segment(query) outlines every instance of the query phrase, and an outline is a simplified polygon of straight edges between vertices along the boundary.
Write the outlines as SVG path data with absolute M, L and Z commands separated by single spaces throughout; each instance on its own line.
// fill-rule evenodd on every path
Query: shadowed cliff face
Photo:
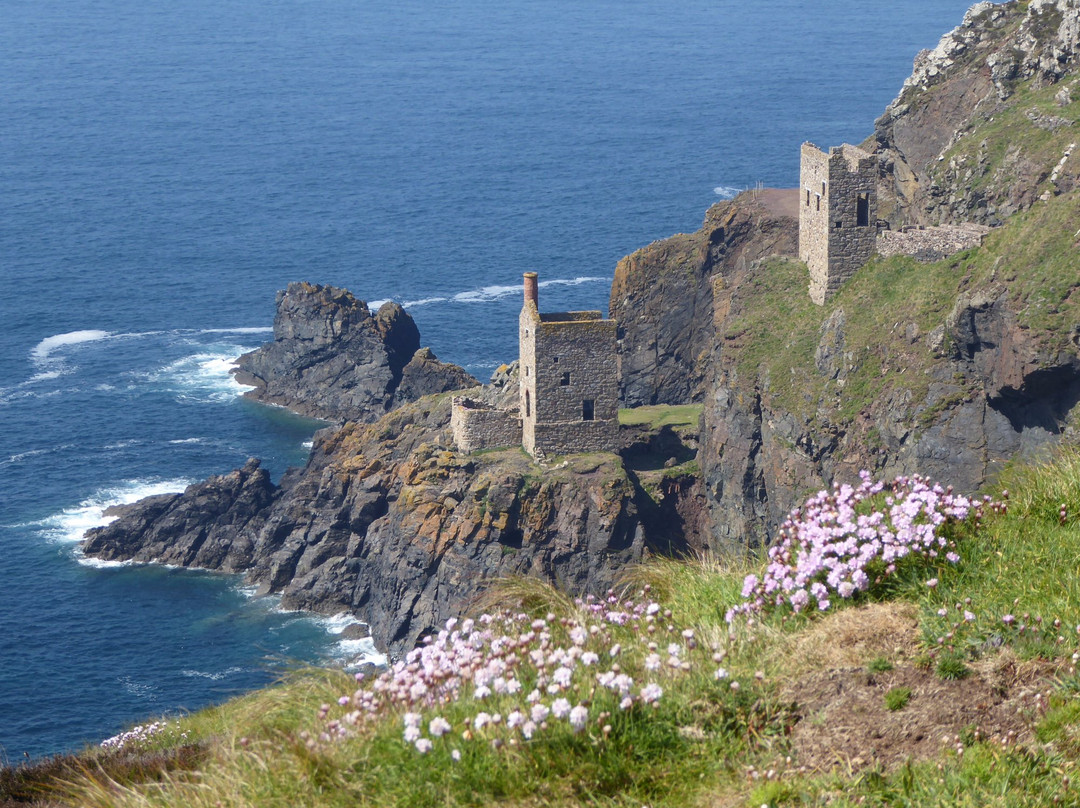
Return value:
M 242 572 L 264 592 L 281 593 L 283 606 L 325 613 L 352 612 L 368 623 L 378 644 L 396 653 L 411 647 L 421 635 L 464 609 L 492 578 L 516 575 L 539 576 L 573 593 L 603 592 L 627 566 L 641 559 L 646 544 L 635 501 L 635 487 L 616 454 L 575 455 L 566 465 L 544 470 L 518 447 L 467 456 L 454 451 L 449 428 L 450 397 L 441 395 L 405 405 L 371 425 L 353 423 L 318 434 L 308 467 L 291 471 L 275 488 L 255 460 L 235 472 L 190 487 L 184 494 L 152 498 L 119 510 L 116 522 L 90 532 L 83 550 L 89 555 L 109 559 L 135 559 Z M 472 397 L 497 396 L 498 390 L 471 390 Z
M 285 406 L 301 414 L 332 421 L 373 421 L 396 405 L 425 395 L 474 386 L 478 382 L 458 366 L 440 362 L 429 349 L 420 349 L 420 335 L 412 319 L 397 303 L 387 302 L 373 316 L 365 303 L 343 289 L 295 282 L 278 294 L 274 326 L 274 341 L 236 360 L 236 378 L 257 388 L 246 395 L 260 401 Z
M 1073 268 L 1080 253 L 1071 235 L 1080 224 L 1080 199 L 1074 194 L 1033 210 L 990 238 L 981 252 L 930 266 L 885 262 L 867 267 L 823 309 L 804 304 L 797 298 L 804 266 L 797 262 L 762 262 L 725 278 L 725 286 L 717 289 L 717 336 L 710 393 L 705 402 L 700 462 L 715 540 L 733 550 L 767 543 L 789 511 L 809 493 L 839 481 L 854 481 L 862 468 L 884 477 L 918 472 L 970 494 L 994 479 L 1002 465 L 1014 458 L 1032 458 L 1074 435 L 1073 423 L 1080 394 L 1080 357 L 1076 336 L 1080 312 L 1072 300 L 1080 279 Z M 782 305 L 790 313 L 779 338 L 759 327 L 779 318 L 749 316 L 748 311 Z M 790 352 L 790 361 L 775 361 L 776 351 Z M 891 302 L 883 299 L 893 283 L 899 284 Z M 771 303 L 761 289 L 777 291 Z M 1012 263 L 1017 255 L 1030 263 Z
M 617 265 L 608 310 L 619 323 L 621 392 L 624 406 L 685 403 L 702 400 L 708 379 L 713 339 L 713 281 L 767 255 L 796 255 L 798 235 L 797 208 L 794 191 L 768 191 L 756 196 L 746 192 L 734 200 L 718 203 L 708 210 L 702 229 L 692 234 L 681 234 L 654 243 L 622 259 Z

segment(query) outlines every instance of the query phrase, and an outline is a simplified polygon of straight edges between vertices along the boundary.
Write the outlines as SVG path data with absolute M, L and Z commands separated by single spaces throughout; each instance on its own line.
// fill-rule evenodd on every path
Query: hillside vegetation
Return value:
M 963 295 L 979 294 L 992 301 L 1000 299 L 1032 339 L 1032 349 L 1051 359 L 1061 351 L 1074 350 L 1074 325 L 1080 321 L 1080 300 L 1075 292 L 1080 282 L 1075 266 L 1080 255 L 1080 193 L 1074 192 L 1054 198 L 1014 217 L 989 235 L 982 246 L 927 265 L 905 256 L 872 259 L 823 308 L 813 304 L 806 293 L 808 270 L 803 262 L 782 258 L 769 259 L 738 287 L 733 312 L 723 325 L 722 344 L 743 384 L 755 384 L 775 407 L 808 419 L 827 415 L 837 422 L 849 421 L 894 390 L 911 391 L 908 400 L 922 405 L 934 379 L 928 371 L 956 355 L 958 347 L 948 342 L 949 317 Z M 821 359 L 838 311 L 842 320 L 843 341 L 832 361 Z
M 355 679 L 337 671 L 302 670 L 280 685 L 192 715 L 164 718 L 75 758 L 5 772 L 0 784 L 0 804 L 111 806 L 477 805 L 1025 805 L 1080 804 L 1073 781 L 1080 744 L 1080 569 L 1080 453 L 1070 452 L 1046 465 L 1012 469 L 994 500 L 970 505 L 910 481 L 880 493 L 873 489 L 844 517 L 847 489 L 807 507 L 785 531 L 803 537 L 803 551 L 775 552 L 770 570 L 799 561 L 816 595 L 797 612 L 789 605 L 754 606 L 754 573 L 759 589 L 769 577 L 762 561 L 724 567 L 713 563 L 657 561 L 629 571 L 619 592 L 576 602 L 533 580 L 506 580 L 494 588 L 469 620 L 452 621 L 441 634 L 383 676 Z M 807 567 L 829 556 L 869 573 L 864 585 L 853 589 Z M 843 552 L 819 529 L 858 518 L 860 531 Z M 724 617 L 742 603 L 750 614 Z M 890 558 L 885 547 L 911 549 Z M 879 523 L 875 540 L 862 528 Z

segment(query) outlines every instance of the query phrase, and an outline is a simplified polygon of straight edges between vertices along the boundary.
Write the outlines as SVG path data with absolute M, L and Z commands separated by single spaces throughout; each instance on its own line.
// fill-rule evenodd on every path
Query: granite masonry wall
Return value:
M 452 401 L 451 427 L 455 443 L 460 451 L 469 452 L 485 449 L 520 445 L 522 437 L 522 427 L 520 415 L 516 411 L 496 409 L 484 403 L 464 397 L 454 397 Z
M 799 253 L 810 269 L 810 297 L 820 306 L 849 278 L 868 261 L 876 249 L 877 235 L 876 221 L 878 160 L 876 156 L 848 144 L 833 148 L 826 154 L 810 143 L 804 143 L 801 152 Z
M 538 314 L 535 303 L 527 294 L 520 318 L 520 358 L 522 441 L 524 448 L 531 453 L 556 454 L 593 451 L 612 451 L 618 443 L 618 385 L 616 321 L 602 318 L 600 311 Z

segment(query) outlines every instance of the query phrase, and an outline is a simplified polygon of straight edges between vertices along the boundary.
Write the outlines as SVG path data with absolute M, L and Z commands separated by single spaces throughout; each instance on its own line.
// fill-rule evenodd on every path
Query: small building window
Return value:
M 589 400 L 587 399 L 582 401 L 582 421 L 589 421 L 594 420 L 594 400 Z
M 810 200 L 811 192 L 809 188 L 807 188 L 806 191 L 806 205 L 809 206 L 810 204 Z
M 525 377 L 529 377 L 529 367 L 526 365 L 524 368 L 524 373 Z
M 552 358 L 552 362 L 553 364 L 557 364 L 559 361 L 559 357 L 557 356 L 553 356 Z
M 571 381 L 571 376 L 570 372 L 564 372 L 561 377 L 560 386 L 569 386 Z
M 816 199 L 816 210 L 820 212 L 821 206 L 821 196 L 817 194 Z
M 530 395 L 529 391 L 525 391 L 525 416 L 530 418 L 531 414 L 531 402 Z
M 821 194 L 823 197 L 826 193 L 826 182 L 822 180 L 822 189 Z
M 869 226 L 869 212 L 870 206 L 869 193 L 861 193 L 857 195 L 857 226 Z
M 841 229 L 842 227 L 842 221 L 840 220 L 836 220 L 835 223 L 835 229 Z

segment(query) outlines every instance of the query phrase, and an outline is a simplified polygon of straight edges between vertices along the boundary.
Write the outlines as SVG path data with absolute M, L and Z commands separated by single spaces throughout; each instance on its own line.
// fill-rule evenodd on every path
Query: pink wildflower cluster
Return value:
M 483 741 L 497 747 L 527 742 L 542 733 L 559 727 L 580 734 L 593 727 L 602 738 L 610 734 L 613 713 L 656 707 L 665 692 L 662 684 L 691 670 L 691 655 L 698 647 L 692 629 L 677 629 L 669 612 L 646 596 L 638 603 L 619 599 L 611 592 L 606 599 L 578 601 L 579 608 L 572 616 L 535 618 L 522 613 L 485 614 L 474 620 L 449 620 L 441 630 L 365 686 L 338 700 L 345 713 L 327 722 L 321 741 L 350 736 L 355 728 L 395 712 L 402 716 L 402 739 L 423 755 L 440 743 Z M 324 704 L 320 715 L 327 720 L 332 707 Z M 451 757 L 458 760 L 461 751 L 452 748 Z
M 167 721 L 161 720 L 137 726 L 128 731 L 106 739 L 101 742 L 100 746 L 104 749 L 112 751 L 122 751 L 128 749 L 144 747 L 151 741 L 159 738 L 168 731 L 179 729 L 179 721 Z M 187 731 L 179 735 L 182 740 L 187 738 Z
M 863 471 L 860 486 L 840 485 L 811 497 L 802 508 L 795 509 L 781 528 L 778 543 L 769 549 L 769 564 L 763 576 L 748 575 L 741 590 L 745 602 L 727 611 L 728 623 L 740 614 L 750 614 L 787 603 L 796 613 L 812 606 L 820 610 L 830 609 L 832 597 L 850 598 L 895 572 L 898 564 L 908 557 L 940 558 L 954 564 L 959 560 L 953 540 L 941 529 L 949 521 L 963 521 L 970 515 L 978 516 L 982 503 L 961 496 L 917 476 L 896 478 L 890 485 L 871 481 L 869 473 Z

